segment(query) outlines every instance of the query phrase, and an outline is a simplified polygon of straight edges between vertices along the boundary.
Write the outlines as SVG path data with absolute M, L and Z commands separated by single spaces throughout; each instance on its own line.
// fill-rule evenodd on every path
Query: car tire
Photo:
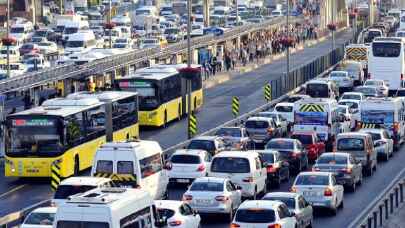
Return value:
M 79 159 L 78 155 L 76 155 L 74 161 L 74 169 L 73 176 L 78 176 L 80 171 Z
M 367 176 L 372 176 L 373 174 L 373 169 L 374 168 L 371 167 L 367 168 L 366 173 Z
M 338 215 L 337 214 L 337 208 L 335 207 L 333 208 L 331 208 L 331 214 L 334 216 Z
M 273 183 L 274 188 L 279 188 L 281 184 L 281 178 L 279 173 L 278 176 L 278 177 Z
M 233 221 L 233 217 L 234 211 L 233 205 L 231 205 L 231 209 L 228 216 L 229 216 L 228 219 L 229 222 L 231 223 Z
M 356 190 L 356 182 L 354 179 L 353 182 L 351 186 L 350 187 L 350 191 L 354 193 Z
M 312 228 L 313 227 L 312 223 L 313 225 L 313 218 L 311 218 L 310 222 L 307 227 L 308 228 Z
M 343 198 L 342 200 L 338 207 L 339 209 L 343 209 L 344 207 L 344 203 Z
M 363 181 L 363 175 L 361 172 L 360 175 L 359 179 L 357 183 L 358 185 L 362 185 Z

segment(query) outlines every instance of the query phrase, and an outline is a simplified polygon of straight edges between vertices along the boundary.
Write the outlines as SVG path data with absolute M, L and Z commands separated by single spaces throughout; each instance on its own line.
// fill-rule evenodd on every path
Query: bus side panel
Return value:
M 133 138 L 134 137 L 139 138 L 139 124 L 137 123 L 128 127 L 115 131 L 113 135 L 113 141 L 122 141 Z
M 197 110 L 201 108 L 203 104 L 203 89 L 199 89 L 199 90 L 193 92 L 192 95 L 193 99 L 192 108 L 193 106 L 192 110 L 196 110 L 197 108 Z

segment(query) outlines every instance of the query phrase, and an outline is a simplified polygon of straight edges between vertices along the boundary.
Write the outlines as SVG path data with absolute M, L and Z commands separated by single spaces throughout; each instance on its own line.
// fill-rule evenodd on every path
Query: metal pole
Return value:
M 286 18 L 287 32 L 287 39 L 290 39 L 290 28 L 289 24 L 290 4 L 290 0 L 287 0 L 287 14 Z M 286 62 L 287 60 L 286 66 L 287 64 L 286 74 L 287 78 L 289 76 L 290 68 L 290 49 L 289 45 L 287 45 Z
M 238 0 L 234 0 L 236 1 L 236 26 L 239 26 L 239 15 L 238 4 Z
M 60 15 L 63 15 L 63 8 L 62 10 L 63 6 L 63 1 L 65 0 L 60 0 Z
M 110 0 L 109 3 L 109 13 L 108 22 L 111 26 L 112 14 L 112 0 Z M 112 46 L 112 26 L 110 27 L 109 36 L 109 47 L 111 50 Z
M 112 112 L 112 104 L 111 102 L 107 102 L 105 105 L 106 118 L 105 122 L 106 136 L 106 142 L 112 142 L 113 140 L 113 129 Z
M 7 0 L 7 13 L 6 30 L 7 38 L 10 38 L 10 0 Z M 7 76 L 9 79 L 10 75 L 10 44 L 8 44 L 7 47 L 7 54 L 6 58 L 7 58 L 6 62 L 7 66 Z
M 191 35 L 190 37 L 191 31 L 191 20 L 192 6 L 191 0 L 187 0 L 187 12 L 188 10 L 187 17 L 187 67 L 191 67 L 192 58 L 191 57 Z M 191 79 L 187 79 L 187 83 L 188 101 L 187 105 L 188 113 L 188 129 L 187 127 L 188 137 L 189 139 L 192 138 L 191 132 L 189 131 L 190 127 L 191 109 L 191 102 L 192 98 L 191 93 Z
M 357 42 L 355 41 L 357 41 L 356 37 L 357 31 L 357 11 L 358 13 L 357 8 L 357 0 L 355 0 L 354 3 L 354 26 L 353 25 L 354 31 L 354 40 L 356 44 Z
M 335 24 L 335 28 L 333 31 L 332 29 L 332 52 L 335 48 L 335 30 L 336 28 L 337 30 L 337 23 L 335 21 L 335 16 L 336 4 L 335 6 L 336 1 L 334 0 L 332 2 L 332 23 Z

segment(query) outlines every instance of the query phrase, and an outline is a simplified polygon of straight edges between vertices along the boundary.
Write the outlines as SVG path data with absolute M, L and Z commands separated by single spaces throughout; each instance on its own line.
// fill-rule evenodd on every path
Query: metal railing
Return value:
M 351 228 L 373 228 L 382 227 L 389 219 L 392 214 L 396 212 L 400 205 L 404 203 L 405 173 L 405 169 L 393 179 L 393 181 L 379 194 L 380 195 L 373 200 L 356 218 L 348 227 Z
M 123 54 L 108 57 L 85 64 L 79 66 L 72 63 L 25 74 L 0 81 L 0 94 L 11 92 L 34 87 L 54 81 L 74 77 L 78 77 L 82 75 L 89 75 L 111 71 L 127 65 L 130 65 L 153 58 L 184 52 L 187 47 L 187 41 L 182 41 L 163 49 L 159 48 L 154 48 L 143 50 L 136 50 Z M 234 28 L 227 31 L 221 36 L 208 35 L 200 37 L 193 38 L 191 44 L 193 49 L 199 48 L 233 39 L 247 34 L 265 29 L 269 29 L 273 26 L 277 26 L 284 23 L 284 18 L 280 17 L 253 26 L 251 25 L 245 25 Z M 302 17 L 298 17 L 290 22 L 295 23 L 301 21 Z

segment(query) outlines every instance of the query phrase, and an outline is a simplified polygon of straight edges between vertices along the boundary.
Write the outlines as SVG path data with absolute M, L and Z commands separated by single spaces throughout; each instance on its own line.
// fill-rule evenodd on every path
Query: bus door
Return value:
M 187 80 L 185 78 L 181 77 L 181 89 L 182 101 L 181 114 L 182 116 L 186 114 L 188 110 L 187 109 Z

